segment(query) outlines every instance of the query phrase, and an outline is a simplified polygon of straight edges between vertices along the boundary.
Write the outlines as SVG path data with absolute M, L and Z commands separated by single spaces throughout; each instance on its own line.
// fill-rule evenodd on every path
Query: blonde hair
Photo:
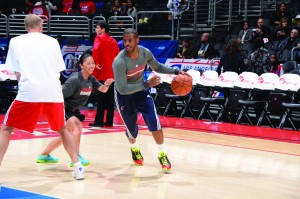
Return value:
M 34 29 L 40 26 L 41 23 L 43 23 L 43 21 L 38 15 L 32 14 L 28 14 L 25 18 L 24 22 L 26 30 L 29 30 Z

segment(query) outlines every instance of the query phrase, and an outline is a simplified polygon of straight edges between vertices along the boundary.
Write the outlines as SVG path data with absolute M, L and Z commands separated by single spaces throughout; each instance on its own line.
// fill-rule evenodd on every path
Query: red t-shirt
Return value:
M 34 5 L 34 6 L 30 12 L 29 12 L 30 14 L 43 15 L 48 17 L 49 19 L 49 14 L 47 9 L 45 5 L 41 4 L 42 5 Z
M 72 8 L 73 2 L 73 0 L 63 0 L 62 5 L 63 7 L 62 12 L 64 13 L 68 13 L 70 8 Z
M 95 3 L 94 3 L 90 1 L 84 1 L 80 3 L 79 6 L 80 9 L 82 14 L 86 14 L 95 13 L 96 9 L 96 7 Z
M 113 61 L 119 52 L 118 44 L 117 44 L 116 40 L 108 35 L 109 34 L 103 33 L 105 34 L 97 35 L 94 41 L 94 44 L 92 54 L 93 57 L 96 65 L 98 65 L 99 64 L 101 69 L 100 70 L 96 68 L 95 69 L 93 73 L 94 76 L 100 81 L 104 81 L 109 78 L 114 78 L 114 76 L 112 66 Z

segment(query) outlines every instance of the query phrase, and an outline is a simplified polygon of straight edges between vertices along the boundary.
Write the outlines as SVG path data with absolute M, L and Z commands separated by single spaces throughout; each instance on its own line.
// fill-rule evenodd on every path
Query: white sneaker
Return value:
M 79 166 L 74 166 L 74 171 L 73 169 L 72 176 L 77 180 L 83 180 L 85 177 L 84 167 L 81 165 Z

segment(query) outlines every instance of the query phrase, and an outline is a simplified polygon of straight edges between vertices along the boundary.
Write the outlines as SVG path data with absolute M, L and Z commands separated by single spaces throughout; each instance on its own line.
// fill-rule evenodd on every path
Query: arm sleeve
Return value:
M 98 36 L 96 36 L 94 42 L 94 44 L 92 52 L 92 56 L 94 60 L 96 65 L 100 64 L 99 61 L 100 57 L 99 56 L 100 52 L 99 54 L 99 49 L 101 44 L 100 40 Z
M 72 77 L 71 77 L 62 85 L 62 89 L 64 98 L 67 98 L 71 96 L 75 93 L 78 88 L 76 83 L 76 79 Z
M 120 62 L 122 61 L 118 60 L 115 59 L 114 63 L 113 61 L 114 78 L 118 80 L 119 81 L 115 81 L 115 86 L 118 92 L 123 95 L 130 94 L 140 91 L 145 90 L 148 86 L 146 81 L 141 82 L 143 83 L 129 84 L 127 83 L 126 72 L 127 72 L 126 69 L 125 62 Z
M 6 68 L 16 72 L 21 72 L 20 69 L 19 63 L 18 61 L 18 57 L 16 57 L 17 53 L 17 49 L 16 49 L 14 44 L 15 42 L 13 41 L 16 41 L 12 38 L 9 45 L 8 53 L 6 59 L 5 66 Z
M 171 9 L 173 4 L 172 0 L 168 0 L 167 7 L 167 8 Z
M 147 63 L 150 68 L 156 72 L 166 74 L 178 74 L 179 70 L 178 69 L 174 69 L 170 67 L 164 65 L 158 62 L 154 57 L 150 50 L 146 49 L 145 48 L 146 52 L 145 50 L 147 61 Z
M 133 10 L 131 14 L 132 17 L 135 18 L 137 14 L 137 10 L 134 6 L 133 9 Z
M 93 84 L 93 90 L 98 90 L 99 87 L 103 85 L 103 84 L 98 81 L 94 76 L 91 76 L 92 86 Z

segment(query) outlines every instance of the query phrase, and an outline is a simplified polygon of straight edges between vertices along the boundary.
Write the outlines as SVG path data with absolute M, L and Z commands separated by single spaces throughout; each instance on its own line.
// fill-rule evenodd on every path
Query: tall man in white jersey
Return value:
M 126 134 L 131 145 L 131 150 L 133 162 L 137 165 L 141 166 L 144 162 L 143 156 L 141 155 L 140 148 L 137 143 L 136 139 L 138 134 L 137 117 L 137 112 L 142 113 L 144 119 L 150 131 L 151 131 L 158 148 L 158 159 L 164 172 L 169 172 L 171 169 L 171 164 L 166 154 L 164 143 L 164 137 L 162 129 L 149 89 L 156 86 L 160 83 L 160 78 L 157 76 L 153 77 L 147 81 L 144 80 L 144 72 L 146 65 L 150 66 L 156 72 L 168 74 L 188 74 L 182 71 L 168 67 L 156 61 L 156 60 L 150 50 L 141 46 L 138 46 L 139 40 L 137 31 L 133 29 L 129 28 L 124 30 L 123 38 L 125 49 L 120 52 L 113 62 L 113 67 L 116 91 L 115 94 L 115 102 L 126 127 Z
M 38 15 L 30 14 L 25 17 L 25 27 L 28 33 L 11 39 L 9 45 L 9 49 L 6 61 L 6 67 L 16 72 L 19 82 L 19 90 L 17 95 L 6 114 L 0 133 L 0 166 L 8 147 L 10 136 L 15 127 L 29 132 L 33 132 L 35 128 L 40 115 L 44 114 L 47 118 L 51 129 L 60 133 L 65 149 L 74 163 L 74 170 L 72 174 L 76 180 L 84 179 L 84 169 L 78 158 L 78 149 L 76 149 L 76 142 L 70 131 L 65 127 L 64 110 L 64 101 L 61 86 L 59 79 L 59 75 L 61 71 L 65 70 L 65 64 L 57 40 L 42 33 L 43 27 L 43 21 Z

